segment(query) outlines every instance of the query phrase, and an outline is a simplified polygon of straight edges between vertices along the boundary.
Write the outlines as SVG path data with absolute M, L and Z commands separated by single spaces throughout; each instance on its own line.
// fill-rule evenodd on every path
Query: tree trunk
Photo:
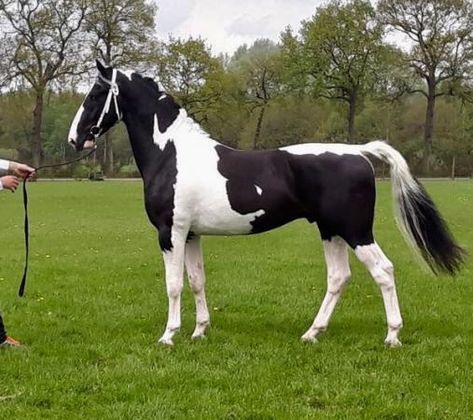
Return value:
M 36 90 L 36 95 L 35 106 L 33 112 L 33 127 L 31 141 L 32 166 L 37 167 L 41 166 L 42 156 L 42 144 L 41 131 L 42 127 L 43 105 L 43 99 L 44 89 Z
M 106 176 L 113 176 L 114 168 L 114 156 L 112 142 L 111 134 L 112 133 L 108 132 L 105 134 L 104 147 L 104 161 L 103 170 Z
M 256 129 L 253 142 L 253 149 L 256 150 L 258 146 L 261 130 L 263 120 L 266 109 L 266 104 L 263 104 L 262 109 L 261 107 L 257 122 Z
M 455 176 L 456 162 L 456 157 L 455 154 L 452 158 L 451 171 L 451 179 L 454 180 L 455 180 Z
M 428 88 L 427 103 L 425 120 L 424 133 L 424 169 L 425 175 L 428 175 L 430 171 L 430 160 L 432 152 L 432 148 L 434 132 L 434 127 L 435 105 L 436 100 L 435 93 L 435 86 L 434 82 L 428 81 Z
M 347 139 L 348 143 L 352 143 L 354 141 L 355 129 L 355 120 L 356 110 L 357 100 L 356 93 L 354 93 L 350 96 L 349 101 L 349 103 L 347 119 L 348 125 L 347 135 Z

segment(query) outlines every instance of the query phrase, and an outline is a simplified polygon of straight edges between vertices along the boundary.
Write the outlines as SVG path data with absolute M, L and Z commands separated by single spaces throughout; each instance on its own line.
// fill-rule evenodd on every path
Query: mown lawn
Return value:
M 20 351 L 0 351 L 0 418 L 117 419 L 194 418 L 468 418 L 473 411 L 473 266 L 470 261 L 457 279 L 432 277 L 419 268 L 393 223 L 389 185 L 380 182 L 376 222 L 377 239 L 396 267 L 398 292 L 405 323 L 401 336 L 404 346 L 399 349 L 384 348 L 385 318 L 380 292 L 363 267 L 352 258 L 353 280 L 340 301 L 329 329 L 317 345 L 301 344 L 300 337 L 311 323 L 325 292 L 325 272 L 321 244 L 313 227 L 302 221 L 256 237 L 206 238 L 204 244 L 208 282 L 207 293 L 213 322 L 206 341 L 191 342 L 194 319 L 193 297 L 186 286 L 183 303 L 183 327 L 172 349 L 155 345 L 164 327 L 167 310 L 162 263 L 156 244 L 156 235 L 144 215 L 141 184 L 136 182 L 72 183 L 38 183 L 30 185 L 31 227 L 32 248 L 30 278 L 26 298 L 20 299 L 16 295 L 23 262 L 21 194 L 0 194 L 0 303 L 11 333 L 28 345 Z M 425 183 L 460 241 L 466 247 L 473 250 L 473 182 L 436 182 Z

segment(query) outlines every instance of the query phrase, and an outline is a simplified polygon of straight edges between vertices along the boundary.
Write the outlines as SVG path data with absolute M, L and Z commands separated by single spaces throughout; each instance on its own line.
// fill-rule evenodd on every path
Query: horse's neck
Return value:
M 205 143 L 212 141 L 207 133 L 191 118 L 190 118 L 185 110 L 181 108 L 178 115 L 170 126 L 163 132 L 160 131 L 159 126 L 159 113 L 155 114 L 154 118 L 153 141 L 162 149 L 170 140 L 184 146 L 187 144 L 188 146 L 203 147 Z
M 150 179 L 159 175 L 160 168 L 166 166 L 165 160 L 172 157 L 172 153 L 169 153 L 169 148 L 176 150 L 187 151 L 190 153 L 197 147 L 208 147 L 215 143 L 204 130 L 188 116 L 185 110 L 181 108 L 178 115 L 172 123 L 161 133 L 159 121 L 160 115 L 159 110 L 151 117 L 144 118 L 134 114 L 127 115 L 124 119 L 128 132 L 132 148 L 136 163 L 145 182 Z

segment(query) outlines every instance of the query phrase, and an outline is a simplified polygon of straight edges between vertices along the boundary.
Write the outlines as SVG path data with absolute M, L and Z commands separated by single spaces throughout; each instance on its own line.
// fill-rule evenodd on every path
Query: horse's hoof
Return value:
M 316 337 L 312 335 L 309 335 L 305 334 L 301 337 L 301 341 L 303 342 L 310 343 L 318 343 L 318 341 Z
M 402 344 L 399 339 L 395 338 L 393 339 L 386 339 L 385 341 L 385 345 L 391 348 L 397 348 L 402 346 Z
M 207 338 L 205 334 L 201 333 L 195 334 L 197 333 L 193 333 L 191 338 L 196 341 L 205 340 Z
M 158 340 L 158 344 L 160 345 L 169 346 L 173 346 L 174 344 L 172 340 L 173 339 L 162 337 Z

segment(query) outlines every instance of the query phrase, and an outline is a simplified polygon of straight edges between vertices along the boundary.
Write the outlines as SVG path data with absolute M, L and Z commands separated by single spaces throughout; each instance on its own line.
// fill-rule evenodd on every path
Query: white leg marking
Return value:
M 392 264 L 380 248 L 377 243 L 356 247 L 355 253 L 360 261 L 363 262 L 380 288 L 382 293 L 385 308 L 388 327 L 388 331 L 385 343 L 392 347 L 396 347 L 401 346 L 398 335 L 403 323 L 400 311 L 396 290 L 394 276 L 394 269 Z
M 163 253 L 163 257 L 165 266 L 166 286 L 169 304 L 168 309 L 168 319 L 165 332 L 159 340 L 160 344 L 173 345 L 172 338 L 179 329 L 181 325 L 181 315 L 180 308 L 181 294 L 183 286 L 184 262 L 184 257 L 185 243 L 187 232 L 177 232 L 173 231 L 171 238 L 173 246 L 172 250 Z
M 210 322 L 210 317 L 207 305 L 205 293 L 205 275 L 203 257 L 201 245 L 200 236 L 195 236 L 186 244 L 185 251 L 185 263 L 190 285 L 194 295 L 196 308 L 196 326 L 191 338 L 205 338 L 205 331 Z
M 335 237 L 328 241 L 323 241 L 324 250 L 327 269 L 327 290 L 324 299 L 312 325 L 302 337 L 302 341 L 316 342 L 316 336 L 327 328 L 329 322 L 342 291 L 344 287 L 349 280 L 350 276 L 350 271 L 347 245 L 345 241 L 339 237 Z

